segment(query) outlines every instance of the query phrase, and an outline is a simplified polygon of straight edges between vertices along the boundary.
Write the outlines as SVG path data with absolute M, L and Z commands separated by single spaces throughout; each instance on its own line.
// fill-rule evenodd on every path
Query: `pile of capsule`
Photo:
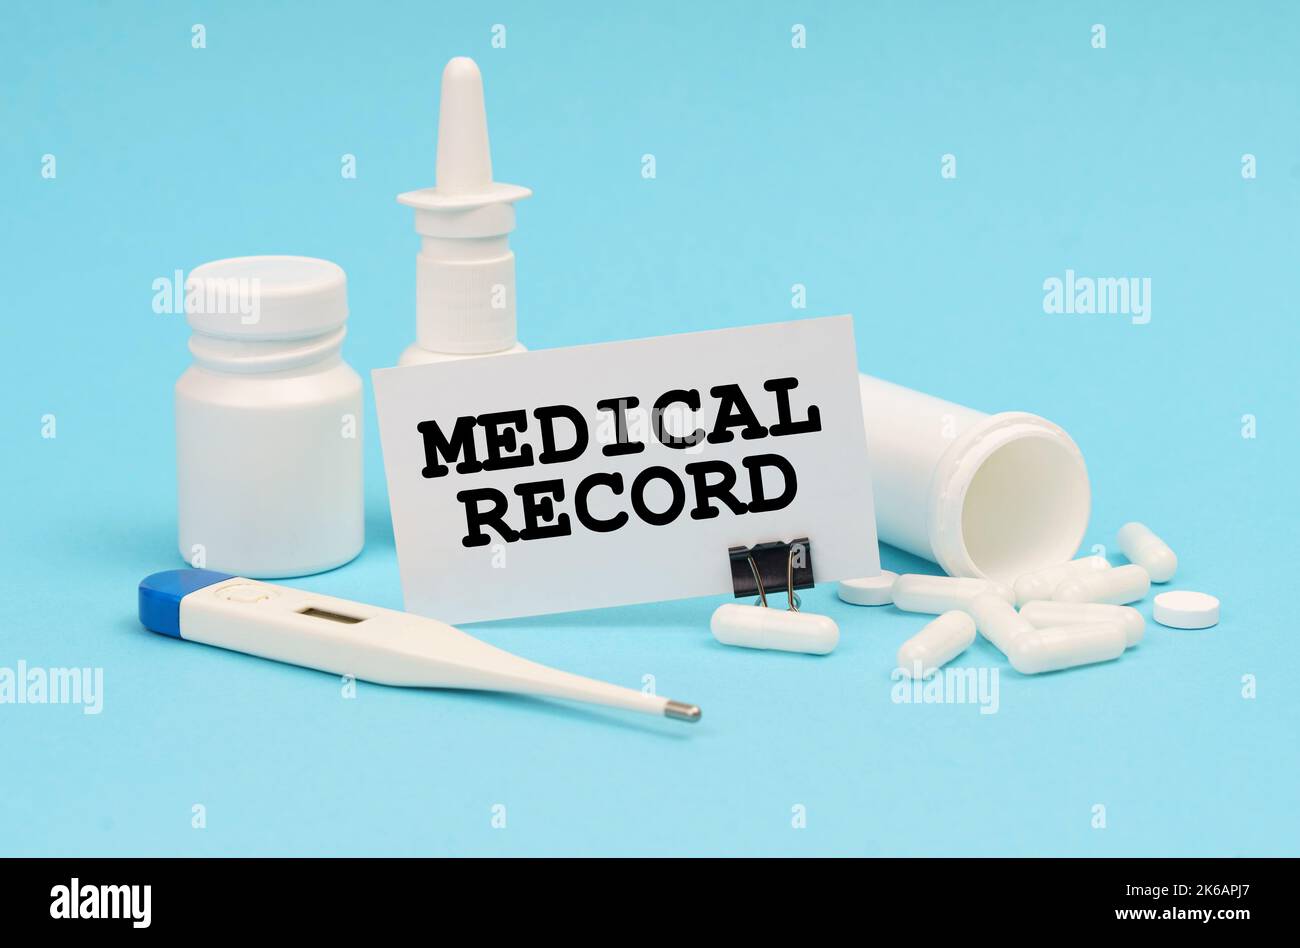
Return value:
M 891 602 L 901 610 L 938 616 L 898 649 L 898 668 L 910 678 L 926 677 L 967 650 L 979 633 L 1003 653 L 1018 672 L 1033 674 L 1115 659 L 1142 640 L 1146 623 L 1140 613 L 1128 605 L 1147 597 L 1152 582 L 1166 583 L 1174 577 L 1178 559 L 1168 545 L 1144 525 L 1133 521 L 1120 528 L 1117 545 L 1131 563 L 1113 568 L 1103 556 L 1089 556 L 1020 576 L 1012 587 L 987 579 L 907 574 L 841 584 L 840 597 L 855 604 L 882 605 Z

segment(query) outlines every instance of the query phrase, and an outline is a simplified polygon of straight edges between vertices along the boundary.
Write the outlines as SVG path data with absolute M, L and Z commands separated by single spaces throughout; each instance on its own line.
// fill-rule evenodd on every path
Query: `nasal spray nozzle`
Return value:
M 407 365 L 523 350 L 517 342 L 514 257 L 507 238 L 515 227 L 514 202 L 532 195 L 528 188 L 493 181 L 493 177 L 481 72 L 472 58 L 457 57 L 450 60 L 443 71 L 439 112 L 435 186 L 398 195 L 397 201 L 415 209 L 415 228 L 423 240 L 417 259 L 417 340 L 401 356 L 400 364 Z

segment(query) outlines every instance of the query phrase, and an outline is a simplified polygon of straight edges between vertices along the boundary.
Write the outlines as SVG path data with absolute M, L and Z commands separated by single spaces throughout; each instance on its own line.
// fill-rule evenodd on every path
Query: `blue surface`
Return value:
M 180 625 L 180 605 L 183 598 L 190 593 L 231 578 L 231 574 L 196 568 L 181 568 L 153 573 L 141 581 L 138 588 L 138 617 L 142 625 L 151 631 L 177 638 L 182 637 Z
M 0 799 L 0 851 L 9 854 L 1295 854 L 1298 848 L 1295 572 L 1298 326 L 1295 279 L 1300 237 L 1300 7 L 1290 3 L 656 4 L 647 7 L 433 4 L 156 3 L 12 4 L 0 34 L 0 170 L 5 316 L 0 320 L 4 615 L 0 665 L 103 668 L 103 713 L 62 705 L 0 705 L 6 780 Z M 1109 544 L 1124 520 L 1143 519 L 1173 544 L 1183 563 L 1176 585 L 1220 595 L 1224 621 L 1206 632 L 1149 627 L 1144 643 L 1115 664 L 1022 678 L 979 641 L 958 664 L 1001 668 L 999 706 L 895 704 L 888 675 L 896 649 L 923 621 L 891 609 L 851 609 L 822 584 L 804 602 L 842 623 L 842 645 L 828 658 L 727 650 L 708 636 L 712 599 L 477 625 L 485 640 L 554 665 L 698 703 L 705 709 L 699 726 L 523 699 L 358 686 L 353 699 L 333 677 L 151 635 L 136 620 L 136 583 L 176 559 L 171 387 L 188 362 L 184 319 L 152 312 L 153 280 L 219 257 L 272 252 L 327 256 L 347 269 L 352 313 L 345 355 L 360 372 L 392 363 L 413 335 L 415 233 L 396 193 L 432 184 L 437 76 L 454 54 L 474 55 L 485 72 L 497 178 L 534 187 L 515 235 L 522 340 L 538 348 L 852 311 L 864 370 L 983 409 L 1035 410 L 1070 430 L 1088 457 L 1096 499 L 1087 544 Z M 369 408 L 367 549 L 355 563 L 296 585 L 398 608 L 400 594 L 372 404 Z M 1152 278 L 1152 321 L 1043 313 L 1043 281 L 1065 273 Z M 886 548 L 887 568 L 930 568 Z M 807 311 L 791 310 L 791 284 L 807 285 Z M 807 49 L 790 48 L 791 23 L 807 25 Z M 207 49 L 191 49 L 191 23 L 207 26 Z M 1091 24 L 1106 24 L 1107 49 L 1091 48 Z M 507 25 L 507 48 L 490 48 L 492 24 Z M 939 176 L 944 153 L 957 155 L 957 179 Z M 356 155 L 357 179 L 340 177 L 341 155 Z M 1258 178 L 1242 179 L 1242 154 L 1257 156 Z M 656 155 L 657 178 L 641 178 L 644 153 Z M 57 157 L 56 179 L 39 175 L 45 153 Z

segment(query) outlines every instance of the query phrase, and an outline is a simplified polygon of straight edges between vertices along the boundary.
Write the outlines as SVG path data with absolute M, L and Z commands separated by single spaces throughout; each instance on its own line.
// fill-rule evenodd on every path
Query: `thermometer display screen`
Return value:
M 312 607 L 299 610 L 299 614 L 347 624 L 355 624 L 364 621 L 362 619 Z

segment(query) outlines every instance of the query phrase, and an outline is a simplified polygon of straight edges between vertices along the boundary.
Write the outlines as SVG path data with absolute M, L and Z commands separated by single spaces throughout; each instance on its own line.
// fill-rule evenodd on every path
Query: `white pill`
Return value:
M 991 594 L 1001 597 L 1009 604 L 1015 600 L 1011 588 L 1001 583 L 985 579 L 917 574 L 903 574 L 894 582 L 893 599 L 896 607 L 905 611 L 938 615 L 954 609 L 966 610 L 973 598 L 983 594 Z
M 1018 640 L 1023 637 L 1034 633 L 1034 627 L 1017 613 L 1014 607 L 999 595 L 983 594 L 974 598 L 969 605 L 969 610 L 980 633 L 1004 654 L 1010 657 Z
M 1071 576 L 1111 568 L 1109 563 L 1104 557 L 1095 555 L 1081 558 L 1026 574 L 1016 579 L 1014 589 L 1017 605 L 1023 605 L 1029 601 L 1050 599 L 1058 585 L 1065 579 Z
M 1120 622 L 1103 622 L 1080 625 L 1060 626 L 1034 630 L 1032 634 L 1017 639 L 1009 656 L 1015 670 L 1025 674 L 1034 674 L 1116 659 L 1125 652 L 1127 644 L 1126 632 Z
M 897 654 L 897 667 L 909 678 L 928 677 L 945 664 L 958 656 L 972 644 L 976 634 L 975 620 L 966 612 L 953 610 L 944 613 L 930 622 L 917 634 L 903 643 Z
M 1177 557 L 1170 547 L 1147 527 L 1139 522 L 1130 522 L 1123 525 L 1118 532 L 1118 546 L 1123 553 L 1132 563 L 1142 566 L 1149 573 L 1151 581 L 1159 583 L 1169 582 L 1174 577 L 1178 562 Z
M 1144 568 L 1135 563 L 1066 578 L 1056 589 L 1052 597 L 1055 601 L 1106 603 L 1120 606 L 1146 597 L 1150 587 L 1150 577 Z
M 840 599 L 851 604 L 868 606 L 887 605 L 893 601 L 893 585 L 899 574 L 883 569 L 877 576 L 845 580 L 838 583 L 837 594 Z
M 839 629 L 833 619 L 823 615 L 792 611 L 784 608 L 766 607 L 729 603 L 718 607 L 711 617 L 711 630 L 715 638 L 722 644 L 742 647 L 822 654 L 826 654 L 835 649 L 839 639 Z
M 1185 629 L 1199 629 L 1208 628 L 1217 624 L 1219 620 L 1220 602 L 1218 598 L 1208 594 L 1187 590 L 1178 590 L 1160 593 L 1155 597 L 1153 605 L 1153 617 L 1158 623 L 1172 628 Z
M 1118 622 L 1124 627 L 1128 648 L 1139 644 L 1144 635 L 1145 621 L 1140 612 L 1132 607 L 1097 603 L 1044 601 L 1038 600 L 1023 604 L 1019 614 L 1037 629 L 1102 622 Z

